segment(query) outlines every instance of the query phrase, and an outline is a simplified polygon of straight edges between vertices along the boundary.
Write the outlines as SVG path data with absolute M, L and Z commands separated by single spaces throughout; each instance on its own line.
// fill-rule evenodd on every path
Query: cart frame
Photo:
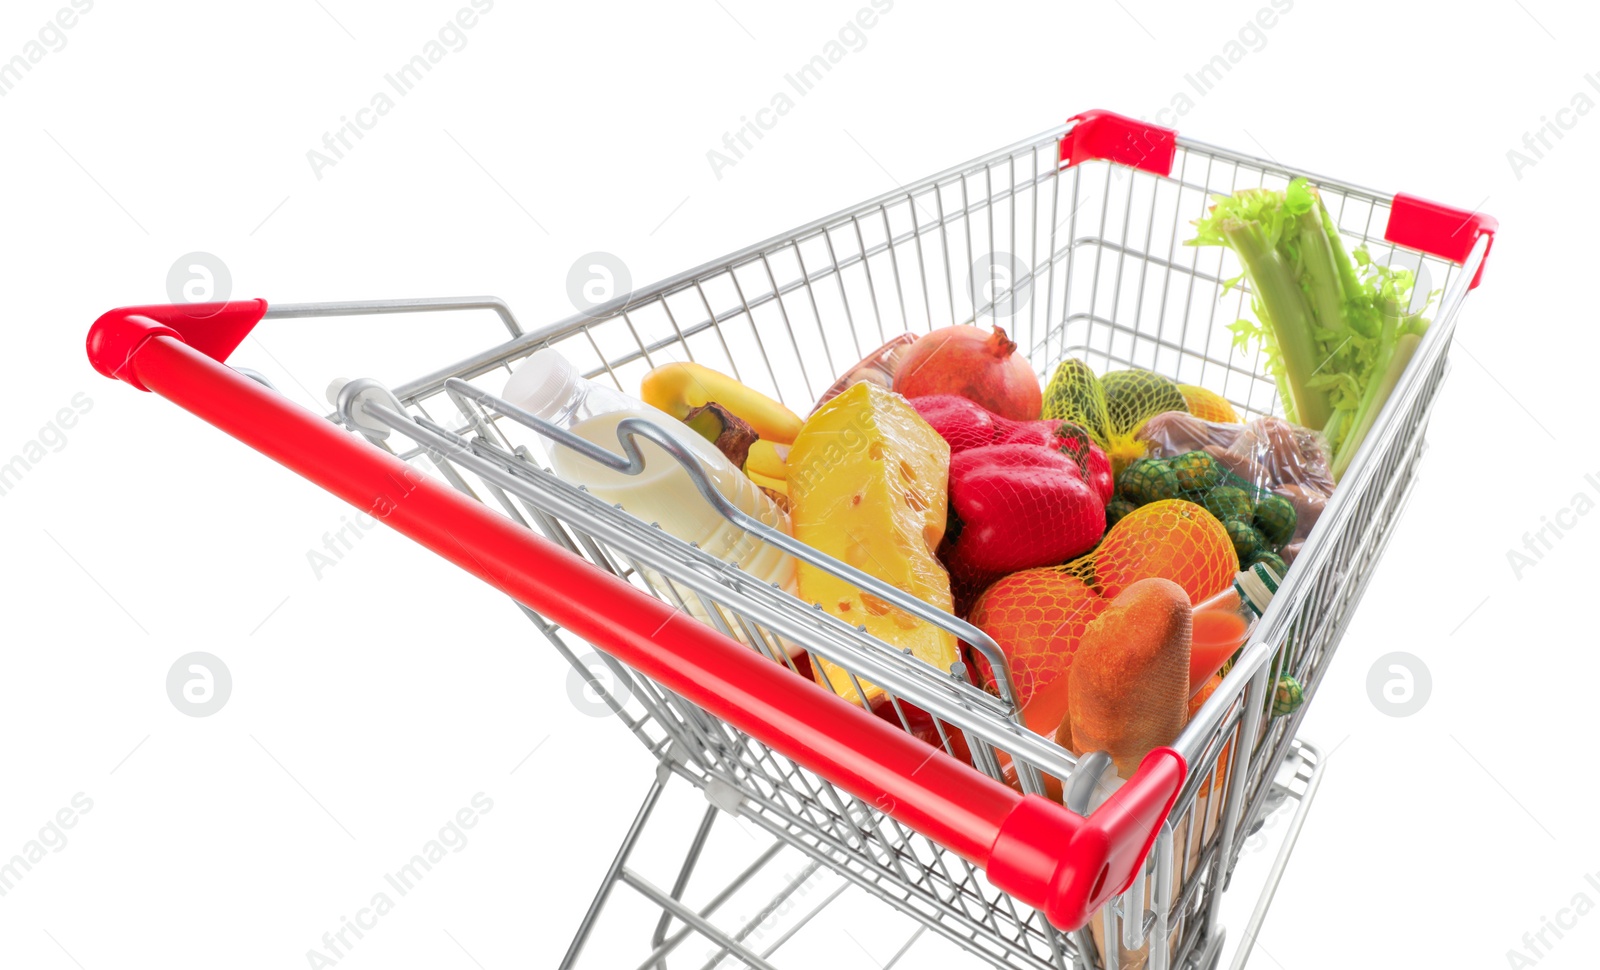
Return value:
M 1387 195 L 1204 144 L 1109 112 L 1086 112 L 1066 124 L 528 333 L 493 297 L 269 306 L 263 301 L 121 308 L 103 315 L 89 332 L 89 359 L 101 373 L 165 396 L 506 592 L 660 761 L 658 777 L 563 965 L 574 963 L 611 887 L 624 881 L 664 910 L 651 946 L 661 947 L 674 920 L 751 966 L 771 965 L 681 899 L 712 815 L 709 811 L 673 892 L 652 887 L 625 863 L 669 775 L 701 787 L 716 808 L 742 817 L 998 967 L 1205 966 L 1222 942 L 1219 905 L 1245 833 L 1282 786 L 1272 782 L 1281 765 L 1305 764 L 1296 833 L 1321 763 L 1294 735 L 1304 712 L 1269 718 L 1264 703 L 1280 674 L 1298 676 L 1310 701 L 1411 490 L 1462 301 L 1480 279 L 1495 220 L 1405 195 Z M 964 665 L 942 672 L 549 475 L 529 443 L 556 431 L 488 390 L 535 349 L 558 347 L 622 389 L 657 362 L 697 358 L 789 403 L 806 404 L 853 361 L 892 333 L 966 322 L 1007 322 L 1042 375 L 1070 355 L 1098 366 L 1145 366 L 1219 391 L 1248 416 L 1273 413 L 1277 391 L 1257 360 L 1242 366 L 1224 329 L 1248 311 L 1248 288 L 1230 282 L 1229 253 L 1182 248 L 1180 235 L 1213 194 L 1305 175 L 1319 188 L 1342 233 L 1441 282 L 1434 323 L 1236 665 L 1172 748 L 1153 751 L 1133 779 L 1117 787 L 1102 755 L 1080 759 L 1021 726 L 1008 684 L 995 696 L 976 687 Z M 330 417 L 307 412 L 224 362 L 260 320 L 466 310 L 497 313 L 510 339 L 393 389 L 367 379 L 343 384 Z M 855 707 L 794 677 L 787 644 L 799 645 L 886 690 L 887 704 Z M 887 588 L 891 602 L 988 653 L 982 632 Z M 1287 858 L 1285 851 L 1244 936 L 1241 965 Z M 605 685 L 577 655 L 584 642 L 601 649 L 613 680 Z M 633 436 L 672 445 L 648 424 L 621 429 L 622 463 Z M 874 579 L 820 556 L 820 564 L 868 589 Z M 1017 274 L 977 279 L 1002 256 Z M 759 536 L 803 557 L 806 547 L 772 534 Z M 1064 784 L 1065 805 L 1043 796 L 1051 778 Z

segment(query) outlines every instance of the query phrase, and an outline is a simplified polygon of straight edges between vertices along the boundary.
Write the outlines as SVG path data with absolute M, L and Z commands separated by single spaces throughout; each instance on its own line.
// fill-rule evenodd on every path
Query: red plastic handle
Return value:
M 1064 166 L 1073 166 L 1089 160 L 1108 160 L 1165 177 L 1170 176 L 1176 152 L 1176 134 L 1174 130 L 1155 125 L 1102 109 L 1096 109 L 1075 115 L 1069 120 L 1077 124 L 1061 138 L 1060 159 Z
M 385 523 L 656 681 L 987 871 L 992 884 L 1041 911 L 1061 929 L 1079 929 L 1100 906 L 1130 885 L 1182 785 L 1187 768 L 1180 754 L 1165 748 L 1151 753 L 1133 778 L 1087 819 L 1045 798 L 1017 792 L 823 689 L 798 681 L 794 673 L 566 551 L 219 362 L 266 312 L 264 300 L 219 304 L 212 316 L 196 317 L 182 308 L 134 308 L 106 313 L 89 331 L 88 352 L 95 369 L 173 402 Z
M 1421 251 L 1459 264 L 1464 263 L 1479 238 L 1487 235 L 1490 249 L 1499 223 L 1494 217 L 1475 211 L 1468 211 L 1434 202 L 1406 193 L 1399 193 L 1394 196 L 1384 237 L 1386 241 Z M 1488 248 L 1468 288 L 1475 288 L 1479 285 L 1488 256 Z

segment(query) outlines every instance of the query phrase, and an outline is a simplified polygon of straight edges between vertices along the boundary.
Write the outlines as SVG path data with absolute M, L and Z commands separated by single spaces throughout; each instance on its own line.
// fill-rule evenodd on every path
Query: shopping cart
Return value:
M 1043 376 L 1069 355 L 1104 369 L 1137 366 L 1216 390 L 1250 417 L 1277 410 L 1274 382 L 1232 348 L 1227 324 L 1252 312 L 1231 252 L 1182 246 L 1214 195 L 1309 174 L 1211 146 L 1108 112 L 1087 112 L 1064 125 L 528 333 L 495 298 L 269 306 L 263 301 L 123 308 L 103 315 L 88 334 L 89 357 L 99 372 L 168 398 L 507 593 L 658 760 L 657 776 L 561 966 L 574 966 L 618 883 L 660 909 L 641 966 L 664 966 L 691 934 L 713 949 L 708 963 L 770 968 L 788 934 L 758 947 L 750 931 L 815 871 L 825 868 L 996 967 L 1213 967 L 1224 936 L 1219 905 L 1247 834 L 1270 806 L 1298 802 L 1290 832 L 1297 832 L 1322 767 L 1316 751 L 1294 737 L 1304 711 L 1273 718 L 1265 701 L 1281 674 L 1293 674 L 1312 698 L 1409 495 L 1461 303 L 1478 281 L 1496 224 L 1490 217 L 1310 175 L 1342 233 L 1441 292 L 1422 345 L 1234 668 L 1172 748 L 1153 751 L 1133 778 L 1116 788 L 1103 753 L 1079 758 L 1022 727 L 1005 677 L 994 694 L 975 687 L 966 666 L 939 670 L 557 479 L 542 467 L 539 437 L 560 432 L 495 396 L 512 366 L 539 348 L 558 348 L 588 375 L 633 393 L 646 370 L 673 359 L 703 362 L 804 411 L 842 370 L 895 334 L 966 322 L 1004 324 Z M 497 313 L 508 336 L 485 351 L 394 388 L 366 379 L 343 383 L 326 418 L 288 401 L 265 380 L 222 363 L 261 319 L 436 312 Z M 680 778 L 711 801 L 669 890 L 658 887 L 629 863 L 665 787 Z M 719 812 L 771 834 L 773 845 L 697 906 L 685 892 Z M 745 518 L 749 528 L 997 657 L 995 644 L 975 629 Z M 749 921 L 722 927 L 718 910 L 782 849 L 809 859 Z M 889 704 L 862 710 L 794 672 L 788 644 L 835 664 L 884 690 Z M 1243 965 L 1294 838 L 1274 861 L 1236 954 Z M 673 440 L 645 425 L 627 430 L 670 449 Z M 1053 778 L 1062 782 L 1061 803 L 1043 795 Z M 600 649 L 605 672 L 588 661 L 586 643 Z

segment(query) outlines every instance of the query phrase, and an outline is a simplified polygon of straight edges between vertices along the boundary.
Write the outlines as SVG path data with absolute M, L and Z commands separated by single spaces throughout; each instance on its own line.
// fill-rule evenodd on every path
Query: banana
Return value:
M 786 460 L 789 446 L 776 444 L 764 438 L 751 445 L 744 466 L 744 470 L 748 477 L 762 486 L 786 493 L 787 487 L 787 469 Z
M 641 397 L 645 402 L 682 420 L 692 409 L 714 402 L 724 407 L 748 424 L 766 441 L 783 445 L 791 444 L 800 431 L 802 420 L 781 403 L 719 372 L 695 363 L 680 362 L 662 365 L 647 373 L 641 383 Z

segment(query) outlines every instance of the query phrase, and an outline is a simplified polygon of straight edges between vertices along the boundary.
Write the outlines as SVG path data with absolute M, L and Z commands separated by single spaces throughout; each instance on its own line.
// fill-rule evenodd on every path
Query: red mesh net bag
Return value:
M 1107 456 L 1082 427 L 1064 420 L 1013 421 L 995 414 L 975 403 L 952 394 L 912 398 L 911 404 L 950 445 L 949 516 L 939 555 L 949 569 L 957 613 L 965 614 L 982 590 L 1003 576 L 1029 568 L 1061 564 L 1092 549 L 1105 531 L 1105 504 L 1114 490 Z

